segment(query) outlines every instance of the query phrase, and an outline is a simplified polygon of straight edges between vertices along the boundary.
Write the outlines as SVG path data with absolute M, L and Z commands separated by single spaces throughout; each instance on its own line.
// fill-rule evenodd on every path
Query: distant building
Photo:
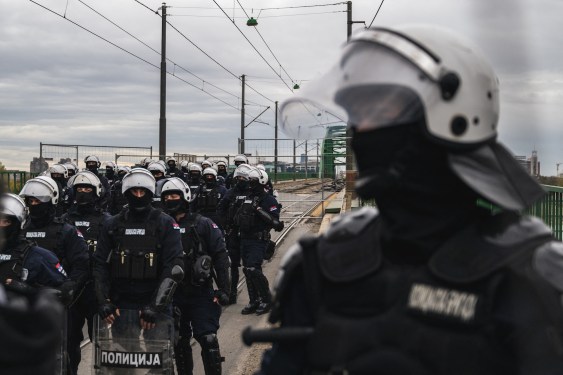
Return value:
M 30 173 L 38 174 L 48 169 L 50 165 L 46 162 L 44 158 L 40 158 L 34 157 L 32 161 L 30 163 Z
M 531 157 L 523 156 L 515 156 L 515 158 L 519 163 L 530 175 L 535 177 L 539 177 L 541 172 L 540 167 L 540 162 L 538 158 L 537 151 L 533 149 Z

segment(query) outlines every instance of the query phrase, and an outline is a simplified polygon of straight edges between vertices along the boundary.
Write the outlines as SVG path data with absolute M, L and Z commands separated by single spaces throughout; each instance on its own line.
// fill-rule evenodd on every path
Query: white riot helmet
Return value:
M 173 177 L 166 180 L 162 187 L 161 193 L 161 197 L 172 192 L 180 194 L 182 197 L 182 199 L 189 203 L 191 200 L 191 194 L 189 186 L 181 179 L 177 177 Z
M 209 167 L 205 169 L 204 168 L 202 175 L 206 183 L 213 183 L 217 181 L 217 171 L 213 168 Z
M 248 164 L 248 159 L 245 155 L 241 154 L 237 155 L 236 155 L 234 159 L 234 163 L 237 167 L 238 166 L 241 164 Z
M 235 170 L 233 174 L 233 178 L 241 178 L 245 180 L 249 180 L 249 173 L 253 168 L 247 164 L 240 164 Z
M 156 181 L 153 175 L 147 170 L 143 168 L 133 168 L 130 172 L 123 177 L 122 184 L 122 193 L 125 194 L 129 189 L 136 188 L 143 188 L 149 191 L 154 195 L 155 193 L 155 189 Z
M 60 174 L 65 179 L 69 178 L 69 175 L 68 170 L 66 166 L 62 164 L 55 164 L 49 168 L 48 171 L 48 175 L 52 177 L 52 174 Z
M 73 179 L 72 185 L 75 189 L 79 185 L 86 185 L 91 186 L 94 190 L 96 196 L 101 197 L 103 189 L 100 179 L 93 173 L 89 171 L 81 171 L 75 175 Z
M 210 161 L 206 159 L 207 160 L 202 161 L 201 164 L 202 169 L 204 170 L 208 168 L 211 168 L 213 165 L 214 164 Z
M 131 171 L 131 168 L 127 166 L 119 166 L 117 170 L 117 173 L 120 174 L 125 174 Z
M 256 168 L 262 171 L 265 171 L 266 169 L 264 165 L 262 164 L 258 164 L 257 163 Z
M 149 164 L 148 168 L 147 168 L 149 172 L 150 172 L 154 175 L 158 173 L 166 174 L 166 169 L 162 163 L 156 162 L 152 162 L 154 163 Z
M 97 156 L 93 155 L 88 155 L 84 160 L 85 165 L 87 166 L 89 162 L 95 162 L 96 164 L 96 168 L 99 168 L 101 164 L 100 160 Z
M 67 172 L 70 177 L 76 174 L 79 170 L 77 165 L 71 162 L 69 162 L 64 164 L 67 170 Z
M 5 193 L 0 198 L 1 203 L 0 207 L 0 215 L 8 216 L 12 216 L 16 218 L 20 224 L 20 228 L 23 229 L 27 220 L 29 214 L 28 209 L 24 201 L 20 196 L 10 193 Z
M 182 171 L 187 172 L 188 170 L 188 165 L 190 163 L 186 160 L 182 160 L 180 163 L 180 167 Z
M 46 176 L 38 176 L 38 177 L 28 180 L 22 189 L 19 194 L 22 198 L 33 197 L 44 203 L 50 202 L 55 206 L 59 201 L 59 192 L 57 183 L 51 178 Z
M 113 169 L 115 172 L 117 169 L 117 165 L 116 163 L 112 161 L 109 161 L 105 163 L 106 169 L 109 168 Z
M 471 145 L 476 146 L 495 139 L 499 113 L 498 80 L 491 66 L 478 49 L 460 37 L 448 31 L 431 26 L 412 26 L 397 28 L 393 30 L 378 28 L 365 29 L 353 34 L 343 50 L 339 62 L 327 75 L 309 86 L 309 90 L 299 97 L 293 98 L 283 104 L 281 108 L 283 129 L 287 134 L 299 139 L 324 137 L 328 125 L 339 121 L 359 130 L 370 130 L 409 122 L 424 115 L 427 132 L 431 137 L 448 146 L 454 147 Z
M 175 167 L 177 163 L 176 159 L 172 157 L 169 157 L 166 161 L 166 163 L 168 167 L 168 168 L 172 168 L 173 166 Z
M 268 178 L 267 173 L 255 167 L 251 167 L 253 168 L 248 172 L 248 176 L 249 180 L 256 180 L 261 185 L 266 185 Z

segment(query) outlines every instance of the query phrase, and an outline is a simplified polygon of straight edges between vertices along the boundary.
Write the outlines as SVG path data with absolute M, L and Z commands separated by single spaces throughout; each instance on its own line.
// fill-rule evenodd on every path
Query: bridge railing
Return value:
M 18 193 L 21 189 L 27 180 L 37 176 L 37 174 L 23 171 L 0 171 L 0 184 L 5 192 Z

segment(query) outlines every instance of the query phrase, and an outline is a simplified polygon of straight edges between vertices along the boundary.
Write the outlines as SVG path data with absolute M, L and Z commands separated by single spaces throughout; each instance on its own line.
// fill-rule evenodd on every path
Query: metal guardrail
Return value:
M 37 176 L 37 173 L 33 173 L 22 171 L 0 171 L 0 185 L 3 185 L 4 191 L 15 193 L 19 193 L 26 181 Z
M 527 214 L 538 217 L 544 221 L 552 230 L 554 237 L 561 241 L 563 238 L 563 187 L 552 186 L 546 185 L 542 185 L 547 192 L 546 196 L 523 212 Z

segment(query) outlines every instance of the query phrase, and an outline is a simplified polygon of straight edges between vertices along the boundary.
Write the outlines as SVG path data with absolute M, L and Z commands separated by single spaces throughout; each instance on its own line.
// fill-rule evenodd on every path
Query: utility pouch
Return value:
M 138 280 L 142 280 L 153 279 L 157 278 L 157 258 L 155 252 L 151 252 L 137 251 L 131 258 L 131 279 Z
M 130 250 L 126 249 L 118 249 L 112 253 L 111 266 L 111 272 L 112 278 L 121 279 L 130 277 L 131 269 L 131 255 Z
M 196 259 L 193 265 L 192 284 L 198 286 L 202 286 L 206 284 L 211 277 L 212 259 L 209 255 L 202 255 Z

